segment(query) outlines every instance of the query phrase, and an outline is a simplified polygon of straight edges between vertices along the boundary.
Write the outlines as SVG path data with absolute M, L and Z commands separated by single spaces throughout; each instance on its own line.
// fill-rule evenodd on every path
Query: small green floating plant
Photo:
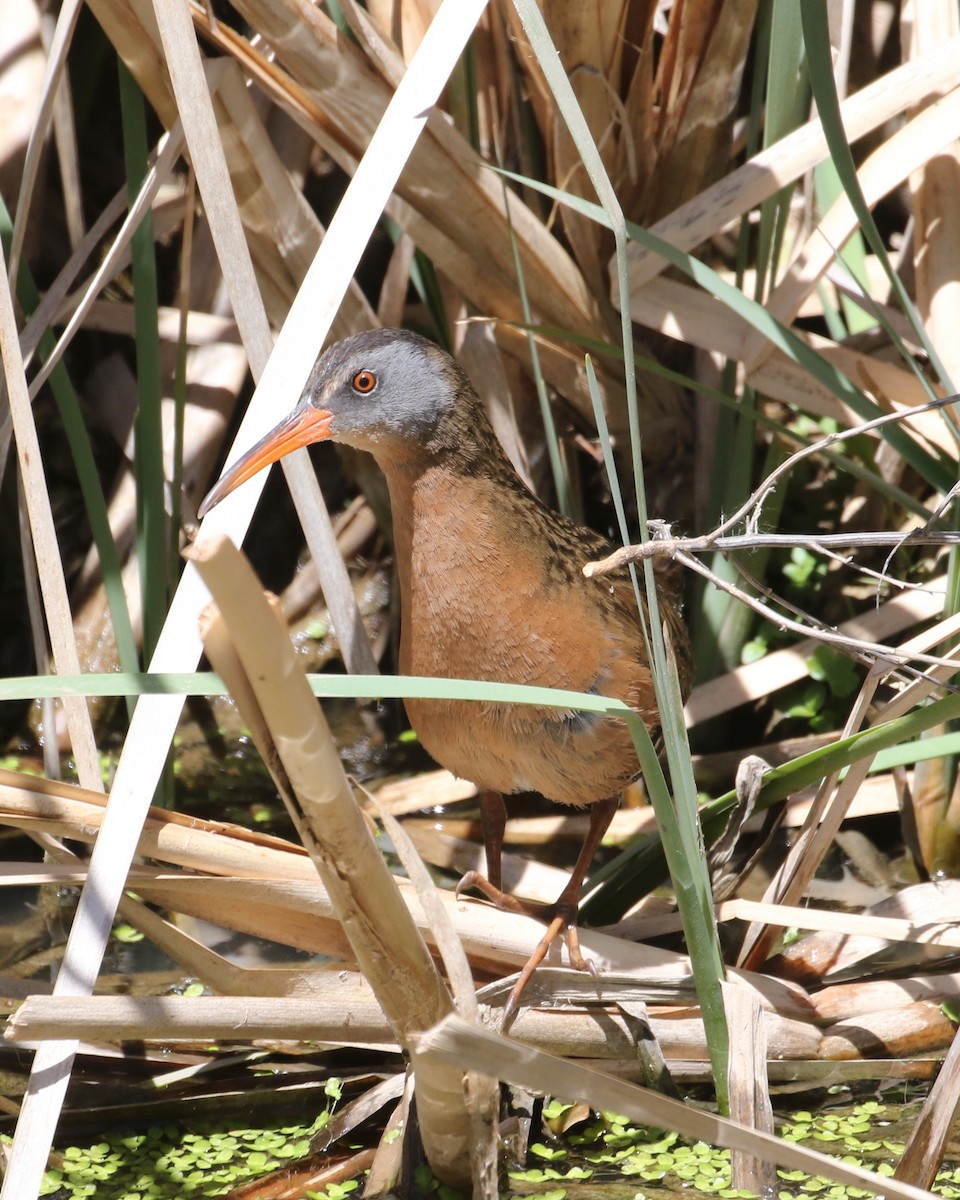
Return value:
M 242 1129 L 221 1122 L 202 1131 L 186 1131 L 176 1124 L 155 1125 L 142 1132 L 110 1133 L 91 1145 L 67 1147 L 45 1174 L 39 1196 L 67 1200 L 178 1200 L 189 1197 L 202 1198 L 219 1196 L 309 1154 L 312 1138 L 327 1125 L 337 1102 L 342 1098 L 342 1081 L 331 1077 L 323 1087 L 330 1105 L 309 1124 L 289 1124 L 270 1128 Z M 341 1200 L 359 1185 L 355 1182 L 330 1186 L 326 1191 L 314 1194 L 324 1200 Z
M 329 1122 L 333 1105 L 308 1125 L 287 1125 L 270 1129 L 238 1129 L 220 1125 L 202 1132 L 185 1132 L 176 1125 L 155 1126 L 142 1133 L 110 1134 L 87 1147 L 69 1147 L 46 1174 L 40 1196 L 64 1200 L 178 1200 L 182 1197 L 218 1197 L 308 1154 L 313 1136 Z M 636 1184 L 635 1200 L 648 1200 L 683 1190 L 687 1195 L 749 1200 L 754 1193 L 731 1188 L 730 1152 L 702 1142 L 688 1143 L 675 1132 L 634 1125 L 618 1114 L 603 1112 L 564 1129 L 572 1106 L 553 1100 L 543 1108 L 546 1123 L 564 1131 L 556 1141 L 533 1143 L 529 1153 L 536 1166 L 510 1172 L 503 1195 L 514 1200 L 536 1193 L 538 1200 L 562 1200 L 587 1182 L 600 1194 L 605 1184 Z M 895 1128 L 903 1109 L 870 1099 L 847 1110 L 797 1111 L 777 1129 L 784 1141 L 806 1143 L 889 1178 L 904 1148 Z M 796 1171 L 780 1170 L 777 1200 L 812 1197 L 822 1200 L 860 1200 L 871 1195 L 866 1190 L 843 1186 Z M 459 1194 L 439 1183 L 426 1166 L 417 1169 L 414 1194 L 433 1200 L 462 1200 Z M 941 1196 L 960 1199 L 960 1165 L 950 1165 L 939 1172 L 933 1190 Z M 361 1187 L 359 1180 L 347 1180 L 307 1194 L 311 1200 L 346 1200 Z M 331 1079 L 329 1095 L 335 1104 L 340 1084 Z
M 674 1132 L 630 1125 L 626 1117 L 604 1111 L 586 1123 L 566 1132 L 552 1145 L 531 1145 L 531 1156 L 539 1160 L 537 1167 L 509 1172 L 509 1182 L 515 1198 L 535 1193 L 539 1199 L 561 1200 L 569 1194 L 566 1185 L 590 1178 L 598 1192 L 606 1184 L 636 1182 L 635 1200 L 642 1200 L 683 1191 L 692 1196 L 751 1197 L 755 1194 L 731 1187 L 730 1151 L 701 1142 L 690 1143 Z M 843 1112 L 828 1109 L 818 1114 L 799 1110 L 777 1128 L 784 1141 L 804 1143 L 885 1177 L 892 1176 L 905 1143 L 885 1133 L 900 1111 L 871 1099 Z M 797 1197 L 819 1197 L 823 1200 L 860 1200 L 873 1194 L 863 1189 L 841 1185 L 797 1171 L 780 1170 L 777 1200 L 793 1200 Z M 949 1166 L 939 1172 L 933 1190 L 944 1197 L 960 1197 L 960 1166 Z M 544 1108 L 545 1119 L 563 1129 L 563 1113 L 572 1106 L 553 1101 Z
M 330 1120 L 325 1111 L 311 1125 L 291 1125 L 270 1129 L 245 1129 L 221 1127 L 203 1132 L 186 1132 L 174 1125 L 154 1126 L 142 1133 L 109 1134 L 92 1145 L 68 1147 L 61 1155 L 59 1165 L 46 1171 L 40 1196 L 67 1200 L 177 1200 L 181 1197 L 214 1198 L 308 1153 L 312 1137 Z

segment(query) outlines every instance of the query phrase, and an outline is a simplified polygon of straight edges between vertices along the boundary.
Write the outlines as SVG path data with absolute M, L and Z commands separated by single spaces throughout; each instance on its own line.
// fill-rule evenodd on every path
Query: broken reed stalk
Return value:
M 174 997 L 104 996 L 71 998 L 69 1003 L 52 996 L 32 995 L 22 1002 L 10 1022 L 6 1040 L 18 1044 L 53 1038 L 78 1037 L 88 1041 L 113 1040 L 137 1036 L 158 1041 L 197 1038 L 260 1040 L 293 1039 L 334 1044 L 383 1047 L 394 1044 L 395 1033 L 369 992 L 350 971 L 341 983 L 339 971 L 306 980 L 298 995 Z M 513 1028 L 516 1042 L 557 1055 L 635 1065 L 637 1057 L 636 1027 L 629 1017 L 611 1006 L 605 1009 L 522 1010 Z M 703 1064 L 709 1061 L 701 1018 L 693 1010 L 687 1015 L 651 1007 L 646 1024 L 663 1053 L 670 1069 L 686 1077 L 688 1064 Z M 816 1026 L 766 1013 L 759 1021 L 762 1043 L 777 1062 L 808 1062 L 816 1059 L 823 1034 Z M 499 1020 L 499 1013 L 483 1018 L 488 1028 Z
M 948 1142 L 960 1108 L 960 1034 L 953 1041 L 941 1068 L 925 1100 L 920 1114 L 913 1126 L 903 1154 L 894 1174 L 894 1178 L 932 1189 L 946 1151 Z
M 202 635 L 209 658 L 230 685 L 241 712 L 261 740 L 270 737 L 265 760 L 339 918 L 359 964 L 377 996 L 401 1046 L 411 1052 L 412 1036 L 427 1030 L 452 1011 L 452 1000 L 381 856 L 348 785 L 331 734 L 294 653 L 286 628 L 271 606 L 245 556 L 225 537 L 200 542 L 189 551 L 220 612 L 207 617 Z M 413 1049 L 419 1122 L 427 1159 L 438 1178 L 455 1186 L 470 1181 L 469 1124 L 460 1069 L 420 1064 Z
M 756 994 L 744 988 L 724 983 L 724 1001 L 730 1028 L 730 1058 L 729 1062 L 730 1118 L 739 1124 L 772 1135 L 775 1131 L 767 1077 L 768 1047 L 760 1002 Z M 778 1181 L 775 1166 L 769 1157 L 748 1152 L 740 1148 L 731 1148 L 731 1188 L 750 1191 L 762 1196 L 774 1196 Z
M 621 1114 L 640 1124 L 678 1132 L 685 1138 L 735 1150 L 797 1170 L 892 1200 L 932 1200 L 931 1193 L 907 1183 L 876 1174 L 854 1164 L 753 1129 L 609 1075 L 517 1043 L 494 1032 L 471 1025 L 453 1015 L 418 1039 L 422 1054 L 468 1067 L 473 1064 L 515 1086 L 587 1104 L 592 1108 Z

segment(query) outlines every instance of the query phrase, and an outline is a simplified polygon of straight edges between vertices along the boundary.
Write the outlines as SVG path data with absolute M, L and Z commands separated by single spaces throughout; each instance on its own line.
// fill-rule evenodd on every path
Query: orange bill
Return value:
M 198 516 L 202 518 L 240 484 L 246 481 L 265 467 L 277 461 L 292 451 L 329 438 L 332 413 L 307 404 L 296 409 L 234 464 L 207 495 L 198 509 Z

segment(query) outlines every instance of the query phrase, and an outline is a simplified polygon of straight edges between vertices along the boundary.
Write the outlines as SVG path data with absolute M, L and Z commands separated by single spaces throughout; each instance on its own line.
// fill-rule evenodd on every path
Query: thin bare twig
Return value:
M 650 541 L 620 549 L 605 559 L 584 566 L 584 574 L 588 577 L 604 574 L 635 561 L 663 556 L 672 557 L 679 552 L 691 553 L 749 551 L 761 548 L 803 548 L 830 556 L 836 548 L 864 548 L 896 546 L 903 544 L 944 546 L 960 544 L 960 530 L 936 531 L 921 527 L 906 533 L 865 531 L 859 533 L 822 535 L 763 533 L 718 535 L 714 532 L 700 536 L 676 538 L 660 534 L 668 528 L 663 522 L 649 521 L 648 526 L 654 534 Z
M 818 441 L 796 451 L 774 469 L 736 512 L 719 526 L 715 532 L 720 535 L 745 520 L 748 530 L 755 531 L 760 514 L 759 510 L 765 497 L 779 480 L 801 461 L 844 441 L 907 419 L 960 402 L 960 396 L 953 395 L 945 398 L 937 398 L 916 406 L 885 415 L 838 432 L 831 433 Z
M 894 647 L 879 643 L 874 643 L 841 634 L 837 630 L 815 625 L 806 625 L 772 609 L 755 597 L 717 576 L 698 560 L 678 549 L 673 556 L 681 564 L 710 580 L 715 586 L 751 608 L 779 628 L 795 632 L 804 637 L 821 641 L 856 657 L 871 661 L 886 661 L 893 667 L 903 667 L 911 662 L 919 662 L 960 671 L 960 660 L 923 654 L 906 654 Z
M 892 413 L 829 435 L 792 453 L 768 475 L 737 510 L 709 533 L 696 538 L 672 539 L 665 536 L 665 526 L 650 521 L 651 538 L 643 543 L 623 548 L 599 562 L 587 564 L 583 573 L 588 577 L 606 573 L 630 563 L 659 555 L 677 556 L 679 552 L 697 553 L 776 546 L 802 546 L 815 551 L 828 546 L 899 545 L 911 540 L 917 544 L 952 545 L 960 541 L 960 533 L 953 531 L 931 531 L 926 527 L 906 533 L 868 533 L 849 535 L 796 536 L 759 533 L 757 528 L 763 503 L 779 481 L 801 461 L 830 448 L 838 443 L 929 411 L 960 403 L 960 396 L 953 395 Z M 742 523 L 746 526 L 746 534 L 731 535 L 727 532 Z

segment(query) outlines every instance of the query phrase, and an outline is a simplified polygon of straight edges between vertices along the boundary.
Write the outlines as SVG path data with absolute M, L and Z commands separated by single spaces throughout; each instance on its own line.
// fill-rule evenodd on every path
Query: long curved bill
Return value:
M 306 404 L 296 409 L 238 460 L 205 497 L 198 510 L 198 515 L 201 519 L 216 505 L 238 486 L 266 467 L 292 451 L 329 438 L 332 416 L 330 412 Z

